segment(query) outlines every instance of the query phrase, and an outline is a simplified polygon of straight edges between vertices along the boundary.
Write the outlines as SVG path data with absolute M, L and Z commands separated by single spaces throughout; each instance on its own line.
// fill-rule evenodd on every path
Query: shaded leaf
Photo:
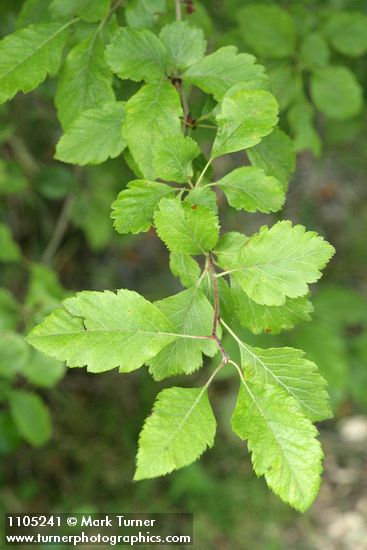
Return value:
M 111 216 L 114 221 L 114 227 L 116 231 L 122 234 L 129 233 L 138 233 L 148 231 L 153 222 L 153 215 L 159 203 L 162 198 L 174 194 L 174 189 L 165 184 L 144 180 L 133 180 L 127 185 L 127 189 L 120 192 L 117 198 L 113 203 Z
M 70 125 L 65 133 L 61 138 L 57 145 L 55 159 L 68 163 L 77 164 L 81 166 L 88 164 L 98 164 L 103 162 L 110 158 L 115 158 L 122 152 L 126 145 L 121 130 L 125 114 L 123 102 L 109 102 L 100 107 L 87 110 L 80 114 Z
M 214 312 L 211 305 L 200 289 L 198 284 L 184 291 L 154 303 L 156 307 L 170 320 L 175 327 L 175 332 L 198 336 L 209 336 L 212 332 Z M 202 352 L 212 357 L 219 351 L 216 342 L 202 339 L 179 339 L 164 348 L 160 353 L 149 362 L 151 374 L 156 381 L 178 374 L 189 374 L 199 369 L 203 363 Z
M 165 180 L 181 183 L 187 182 L 193 175 L 192 161 L 199 156 L 201 152 L 199 147 L 195 141 L 189 137 L 186 137 L 179 135 L 168 136 L 159 140 L 155 148 L 154 158 L 153 163 L 155 172 L 158 177 Z

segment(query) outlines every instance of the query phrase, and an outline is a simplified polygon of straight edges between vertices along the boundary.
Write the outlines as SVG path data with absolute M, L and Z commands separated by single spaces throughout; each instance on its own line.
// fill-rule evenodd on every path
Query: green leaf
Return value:
M 129 26 L 134 27 L 152 27 L 158 19 L 160 14 L 164 13 L 166 9 L 166 0 L 129 0 L 126 6 L 125 11 L 126 20 Z
M 187 182 L 193 175 L 192 161 L 199 156 L 201 152 L 199 147 L 195 141 L 189 137 L 185 137 L 182 135 L 175 135 L 165 137 L 158 141 L 155 150 L 153 162 L 155 172 L 158 177 L 165 180 L 181 183 Z
M 123 126 L 123 133 L 128 143 L 129 148 L 134 158 L 145 177 L 149 179 L 155 178 L 155 171 L 153 165 L 153 158 L 154 154 L 152 144 L 157 144 L 159 140 L 168 135 L 181 134 L 181 122 L 180 118 L 183 114 L 178 93 L 172 84 L 165 80 L 147 84 L 126 102 L 126 117 Z
M 166 49 L 168 56 L 168 74 L 173 75 L 180 75 L 186 69 L 195 63 L 201 60 L 205 53 L 207 45 L 202 28 L 192 27 L 187 21 L 175 21 L 162 28 L 159 36 Z
M 88 181 L 86 186 L 79 186 L 75 202 L 73 206 L 71 215 L 73 223 L 76 227 L 80 227 L 86 237 L 89 247 L 93 250 L 100 250 L 106 247 L 110 242 L 114 235 L 113 227 L 110 220 L 110 214 L 111 206 L 116 194 L 116 184 L 115 177 L 105 169 L 104 165 L 95 166 L 93 170 L 88 171 Z M 103 180 L 103 185 L 100 184 Z
M 238 262 L 238 257 L 241 251 L 248 241 L 250 239 L 247 236 L 238 232 L 232 231 L 233 232 L 228 232 L 222 235 L 219 240 L 214 251 L 217 257 L 220 266 L 225 269 L 229 269 L 237 266 Z
M 27 442 L 36 447 L 40 447 L 46 443 L 50 437 L 52 429 L 50 416 L 47 408 L 39 396 L 34 393 L 22 390 L 12 391 L 9 402 L 11 415 L 21 435 Z
M 106 50 L 106 60 L 113 72 L 117 74 L 121 79 L 129 79 L 137 82 L 143 80 L 148 82 L 160 79 L 164 77 L 167 63 L 167 53 L 162 43 L 156 35 L 147 29 L 134 29 L 126 27 L 117 30 Z
M 0 262 L 16 262 L 20 261 L 21 257 L 21 251 L 18 245 L 15 241 L 8 226 L 4 224 L 0 223 Z
M 36 386 L 47 388 L 53 388 L 61 379 L 65 372 L 65 367 L 64 363 L 55 360 L 33 349 L 28 360 L 22 369 L 22 375 L 25 376 L 30 383 Z
M 179 337 L 185 337 L 175 333 L 173 325 L 155 306 L 135 292 L 127 290 L 118 290 L 116 294 L 108 291 L 102 292 L 86 291 L 64 301 L 64 309 L 58 309 L 31 331 L 27 338 L 28 342 L 40 351 L 59 360 L 66 361 L 69 367 L 81 367 L 86 365 L 89 372 L 103 372 L 120 366 L 120 372 L 129 372 L 137 369 L 152 358 L 164 347 Z
M 316 438 L 317 431 L 310 421 L 301 414 L 297 402 L 280 388 L 275 386 L 260 386 L 246 382 L 246 388 L 241 385 L 237 405 L 232 418 L 232 426 L 234 431 L 242 440 L 248 440 L 248 447 L 252 454 L 252 461 L 255 471 L 258 476 L 264 475 L 268 485 L 280 498 L 298 510 L 303 512 L 311 505 L 317 494 L 319 488 L 322 465 L 322 451 L 319 442 Z
M 41 321 L 45 315 L 49 313 L 55 308 L 60 306 L 60 302 L 66 297 L 66 292 L 62 287 L 58 279 L 57 273 L 51 269 L 41 264 L 32 264 L 30 271 L 30 279 L 25 304 L 30 312 L 34 311 L 36 315 L 35 321 Z
M 183 75 L 184 80 L 200 88 L 205 92 L 213 95 L 216 100 L 220 101 L 232 86 L 241 84 L 241 88 L 250 90 L 262 88 L 266 88 L 268 80 L 263 66 L 256 64 L 256 59 L 251 55 L 243 53 L 237 54 L 237 48 L 233 46 L 226 46 L 207 56 L 202 59 L 189 68 Z
M 278 122 L 278 108 L 277 103 L 273 95 L 266 91 L 260 90 L 241 90 L 233 92 L 229 92 L 224 98 L 221 105 L 221 110 L 216 119 L 218 126 L 218 131 L 214 143 L 211 157 L 215 158 L 225 154 L 242 150 L 255 145 L 260 142 L 262 138 L 271 132 L 273 127 Z
M 295 99 L 302 89 L 302 82 L 294 67 L 288 62 L 280 63 L 275 64 L 275 66 L 268 69 L 268 73 L 270 81 L 270 90 L 275 96 L 279 104 L 280 111 L 285 110 Z
M 25 0 L 22 4 L 19 14 L 16 21 L 16 30 L 20 29 L 24 27 L 27 27 L 32 24 L 46 23 L 49 22 L 50 16 L 49 12 L 48 12 L 50 0 Z
M 317 158 L 321 152 L 321 140 L 316 130 L 314 121 L 316 113 L 314 107 L 308 102 L 306 98 L 301 96 L 288 111 L 288 121 L 294 137 L 294 147 L 296 152 L 310 150 Z
M 361 86 L 354 75 L 348 68 L 341 66 L 329 66 L 316 71 L 313 73 L 311 81 L 311 92 L 312 98 L 317 108 L 327 116 L 333 119 L 342 120 L 350 118 L 356 115 L 361 111 L 363 104 L 363 95 Z
M 260 386 L 275 384 L 282 388 L 285 392 L 296 400 L 305 416 L 312 421 L 321 421 L 332 417 L 327 391 L 325 390 L 326 382 L 318 372 L 317 366 L 313 362 L 306 360 L 304 351 L 288 347 L 264 349 L 251 347 L 241 342 L 240 347 L 242 367 L 246 377 Z
M 254 167 L 245 166 L 234 170 L 214 184 L 223 190 L 231 206 L 238 210 L 242 209 L 251 212 L 259 211 L 264 213 L 275 212 L 281 209 L 285 200 L 285 194 L 282 184 L 274 176 L 267 176 L 262 169 Z
M 19 91 L 26 93 L 31 91 L 44 81 L 48 74 L 55 75 L 58 71 L 67 34 L 68 24 L 62 26 L 58 23 L 51 23 L 30 26 L 5 37 L 0 43 L 0 104 L 10 99 Z
M 295 49 L 296 41 L 296 31 L 291 17 L 286 11 L 279 7 L 259 3 L 252 4 L 240 10 L 238 17 L 241 33 L 245 41 L 253 50 L 257 54 L 265 58 L 280 59 L 278 58 L 292 57 Z
M 322 35 L 316 32 L 311 33 L 307 34 L 302 42 L 300 51 L 302 60 L 306 65 L 311 68 L 318 67 L 325 67 L 329 62 L 330 54 L 330 50 L 326 41 Z
M 56 200 L 65 199 L 70 194 L 75 193 L 78 188 L 78 183 L 75 174 L 66 167 L 61 165 L 58 163 L 43 165 L 38 172 L 35 181 L 35 191 L 45 198 L 52 201 Z
M 22 170 L 19 165 L 15 161 L 7 162 L 0 160 L 0 195 L 11 194 L 18 194 L 26 190 L 28 186 L 28 181 Z
M 22 372 L 29 358 L 29 347 L 26 343 L 23 336 L 14 332 L 5 332 L 1 334 L 0 343 L 0 378 L 11 379 L 15 378 L 18 373 Z
M 321 277 L 321 271 L 335 252 L 333 247 L 314 231 L 306 231 L 303 226 L 299 225 L 292 226 L 291 221 L 282 221 L 277 223 L 270 228 L 263 226 L 258 233 L 251 237 L 232 260 L 228 270 L 248 296 L 259 304 L 270 305 L 283 305 L 287 297 L 294 298 L 306 295 L 308 291 L 308 284 L 316 282 Z M 226 265 L 221 262 L 221 266 L 226 269 Z
M 77 164 L 81 166 L 88 164 L 98 164 L 103 162 L 110 158 L 115 158 L 122 152 L 126 145 L 121 132 L 122 123 L 125 115 L 124 106 L 123 102 L 109 102 L 98 108 L 90 109 L 84 112 L 70 124 L 66 132 L 61 138 L 57 145 L 55 158 L 66 163 Z
M 71 18 L 78 16 L 85 21 L 91 23 L 100 21 L 107 15 L 110 4 L 110 0 L 52 0 L 50 4 L 49 10 L 53 18 Z
M 169 265 L 171 271 L 174 276 L 179 277 L 181 284 L 185 287 L 190 287 L 196 283 L 200 275 L 200 268 L 198 264 L 191 256 L 187 254 L 171 252 L 170 257 L 170 261 Z
M 209 336 L 212 332 L 214 312 L 213 308 L 197 284 L 196 285 L 180 293 L 155 303 L 156 307 L 168 318 L 175 327 L 175 332 L 198 336 Z M 179 339 L 167 346 L 149 362 L 150 371 L 154 379 L 158 381 L 170 376 L 182 373 L 189 374 L 199 369 L 203 363 L 202 352 L 212 357 L 219 351 L 215 341 L 200 339 Z
M 213 446 L 216 429 L 216 421 L 208 398 L 206 386 L 199 388 L 179 388 L 175 387 L 166 389 L 160 392 L 155 403 L 152 414 L 147 418 L 139 438 L 139 448 L 137 456 L 137 468 L 133 479 L 138 480 L 161 476 L 183 467 L 197 460 L 206 449 Z
M 289 180 L 295 169 L 296 163 L 296 157 L 293 144 L 291 140 L 286 134 L 276 127 L 268 136 L 264 137 L 260 143 L 249 149 L 246 152 L 252 165 L 263 169 L 268 176 L 273 176 L 281 181 L 285 190 L 287 190 Z
M 21 306 L 13 296 L 8 290 L 4 288 L 0 288 L 0 333 L 10 330 L 15 330 L 18 324 L 21 319 Z
M 334 48 L 342 54 L 356 57 L 364 55 L 367 51 L 367 35 L 366 31 L 367 25 L 367 17 L 364 13 L 342 11 L 338 10 L 333 13 L 327 22 L 324 30 L 325 34 Z
M 351 375 L 351 359 L 348 355 L 347 343 L 340 333 L 332 324 L 333 316 L 337 313 L 337 309 L 333 309 L 327 319 L 320 320 L 316 318 L 312 323 L 302 325 L 292 335 L 292 345 L 299 347 L 305 350 L 309 358 L 317 364 L 322 376 L 328 381 L 331 398 L 334 405 L 340 404 L 345 400 L 348 385 Z
M 165 184 L 143 180 L 133 180 L 127 185 L 127 189 L 120 192 L 117 198 L 113 203 L 111 216 L 114 221 L 114 227 L 116 231 L 122 234 L 131 233 L 138 233 L 148 231 L 153 222 L 153 216 L 161 199 L 174 194 L 174 189 Z
M 165 243 L 170 251 L 187 254 L 197 255 L 213 249 L 218 239 L 219 227 L 217 216 L 208 208 L 201 205 L 193 206 L 186 202 L 181 202 L 180 198 L 163 198 L 159 204 L 159 208 L 155 214 L 154 221 L 158 235 Z
M 255 334 L 265 333 L 277 334 L 282 331 L 292 329 L 299 321 L 310 321 L 313 310 L 312 304 L 307 297 L 302 297 L 293 299 L 287 298 L 283 306 L 270 306 L 258 304 L 248 297 L 235 280 L 231 280 L 231 286 L 232 294 L 236 302 L 236 315 L 240 321 L 241 325 L 249 329 Z
M 97 107 L 115 99 L 112 87 L 112 74 L 104 58 L 105 42 L 109 34 L 108 29 L 103 32 L 94 32 L 76 45 L 70 52 L 67 57 L 58 82 L 55 99 L 59 119 L 64 129 L 83 112 L 89 109 Z
M 214 212 L 214 214 L 218 214 L 218 210 L 217 197 L 216 193 L 209 187 L 196 186 L 188 192 L 185 198 L 185 202 L 189 202 L 194 208 L 198 205 L 205 206 Z

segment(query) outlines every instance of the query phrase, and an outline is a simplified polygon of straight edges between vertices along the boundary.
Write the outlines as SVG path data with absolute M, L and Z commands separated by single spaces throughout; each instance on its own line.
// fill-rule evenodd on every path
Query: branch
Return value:
M 58 249 L 62 241 L 66 231 L 69 224 L 70 217 L 71 211 L 75 201 L 75 195 L 68 195 L 65 200 L 61 211 L 55 227 L 54 232 L 42 256 L 41 261 L 46 264 L 50 263 L 54 255 Z
M 209 264 L 210 270 L 212 277 L 213 288 L 214 300 L 214 313 L 212 333 L 212 338 L 215 340 L 222 355 L 223 363 L 225 364 L 229 361 L 229 357 L 227 353 L 224 349 L 222 344 L 217 334 L 217 330 L 220 317 L 219 296 L 218 286 L 215 268 L 211 255 L 209 255 Z

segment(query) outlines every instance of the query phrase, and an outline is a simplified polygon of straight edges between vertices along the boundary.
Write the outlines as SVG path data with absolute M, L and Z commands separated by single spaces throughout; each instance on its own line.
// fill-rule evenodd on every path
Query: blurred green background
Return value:
M 131 288 L 154 300 L 178 291 L 180 285 L 169 272 L 167 251 L 153 231 L 134 237 L 121 237 L 114 232 L 110 215 L 111 202 L 134 175 L 122 158 L 89 168 L 73 168 L 53 160 L 54 148 L 61 132 L 53 105 L 55 82 L 50 78 L 38 90 L 0 107 L 0 400 L 0 507 L 6 512 L 160 512 L 185 511 L 194 512 L 196 549 L 367 549 L 367 475 L 365 458 L 367 449 L 367 183 L 367 121 L 365 104 L 356 105 L 358 93 L 365 94 L 367 83 L 367 6 L 365 0 L 325 0 L 262 2 L 283 9 L 292 19 L 295 32 L 293 50 L 277 54 L 279 43 L 266 43 L 269 36 L 277 37 L 278 21 L 246 10 L 251 3 L 239 0 L 191 2 L 196 11 L 183 15 L 204 28 L 211 48 L 232 44 L 257 56 L 270 72 L 272 87 L 282 107 L 281 125 L 294 139 L 298 151 L 297 170 L 291 182 L 285 209 L 274 217 L 231 212 L 219 196 L 223 229 L 249 233 L 282 217 L 322 233 L 338 250 L 322 281 L 314 289 L 315 319 L 279 336 L 243 334 L 248 342 L 261 346 L 285 344 L 305 349 L 327 379 L 336 418 L 319 426 L 326 457 L 324 479 L 316 504 L 304 515 L 298 514 L 279 501 L 253 473 L 246 446 L 231 433 L 228 421 L 234 406 L 237 382 L 230 370 L 210 390 L 219 427 L 215 447 L 204 455 L 201 461 L 162 479 L 132 482 L 138 433 L 156 395 L 166 385 L 194 385 L 204 378 L 201 371 L 186 380 L 178 377 L 156 385 L 145 368 L 125 376 L 114 372 L 96 376 L 79 369 L 66 372 L 63 366 L 29 350 L 22 336 L 68 294 L 84 289 Z M 330 67 L 341 66 L 352 75 L 353 85 L 343 91 L 344 79 L 336 96 L 329 89 L 318 95 L 312 88 L 313 79 L 322 77 Z M 0 36 L 13 32 L 18 14 L 27 22 L 27 1 L 0 0 Z M 218 160 L 215 169 L 218 175 L 243 162 L 240 155 Z M 152 28 L 172 19 L 173 1 L 167 0 L 167 13 L 151 18 Z M 121 82 L 115 82 L 121 99 L 129 97 L 135 87 Z M 19 403 L 12 393 L 15 389 L 32 397 Z M 191 96 L 193 111 L 201 109 L 200 97 Z M 201 140 L 210 139 L 210 129 L 199 129 Z M 339 87 L 339 80 L 331 81 L 331 88 Z M 343 116 L 335 116 L 334 104 Z

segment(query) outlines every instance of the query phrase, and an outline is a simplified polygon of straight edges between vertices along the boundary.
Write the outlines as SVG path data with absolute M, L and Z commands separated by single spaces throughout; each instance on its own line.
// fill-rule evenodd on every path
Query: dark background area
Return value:
M 321 282 L 314 286 L 315 319 L 279 336 L 255 336 L 242 331 L 248 342 L 261 346 L 291 345 L 305 349 L 328 381 L 336 418 L 319 426 L 326 458 L 324 478 L 318 500 L 304 516 L 293 511 L 269 492 L 263 479 L 256 479 L 245 445 L 230 432 L 229 419 L 234 406 L 238 382 L 230 370 L 210 389 L 218 425 L 215 447 L 194 464 L 167 477 L 141 482 L 132 482 L 138 433 L 157 393 L 167 385 L 196 385 L 205 378 L 204 369 L 186 379 L 178 377 L 156 384 L 144 368 L 125 376 L 113 371 L 96 376 L 81 369 L 57 372 L 53 388 L 33 383 L 19 375 L 13 382 L 18 388 L 33 386 L 52 412 L 53 437 L 42 447 L 33 447 L 22 440 L 11 417 L 4 396 L 8 378 L 0 379 L 1 408 L 0 413 L 0 507 L 6 512 L 181 512 L 194 512 L 196 548 L 240 549 L 361 550 L 367 547 L 367 310 L 366 306 L 367 276 L 366 236 L 367 232 L 367 121 L 365 107 L 359 115 L 345 121 L 330 120 L 317 111 L 314 121 L 323 147 L 318 156 L 308 150 L 300 151 L 284 210 L 273 216 L 234 213 L 219 196 L 223 229 L 252 233 L 265 223 L 270 225 L 279 218 L 290 219 L 322 234 L 338 250 Z M 152 301 L 178 291 L 180 287 L 169 271 L 167 250 L 152 230 L 135 237 L 123 237 L 114 232 L 110 215 L 111 202 L 134 176 L 122 157 L 95 167 L 73 168 L 53 160 L 54 149 L 61 132 L 52 101 L 56 83 L 50 78 L 40 88 L 26 96 L 20 94 L 9 104 L 0 106 L 0 214 L 21 249 L 22 261 L 0 263 L 0 283 L 19 303 L 16 326 L 21 335 L 69 294 L 84 289 L 133 288 Z M 252 51 L 242 36 L 239 10 L 250 2 L 218 1 L 196 3 L 195 20 L 204 27 L 211 49 L 234 42 L 241 51 Z M 268 2 L 292 10 L 303 9 L 321 22 L 324 10 L 357 10 L 366 13 L 365 1 Z M 0 29 L 2 37 L 13 30 L 22 1 L 0 1 Z M 367 55 L 350 58 L 335 53 L 336 61 L 350 67 L 364 89 L 367 83 Z M 244 161 L 240 155 L 218 161 L 215 168 L 217 175 Z M 118 92 L 123 100 L 135 89 L 120 82 Z M 0 344 L 0 376 L 9 359 Z M 202 142 L 211 138 L 210 130 L 198 130 Z M 285 112 L 280 125 L 291 132 Z M 0 295 L 0 319 L 6 309 Z M 200 97 L 191 96 L 193 104 L 200 104 Z

